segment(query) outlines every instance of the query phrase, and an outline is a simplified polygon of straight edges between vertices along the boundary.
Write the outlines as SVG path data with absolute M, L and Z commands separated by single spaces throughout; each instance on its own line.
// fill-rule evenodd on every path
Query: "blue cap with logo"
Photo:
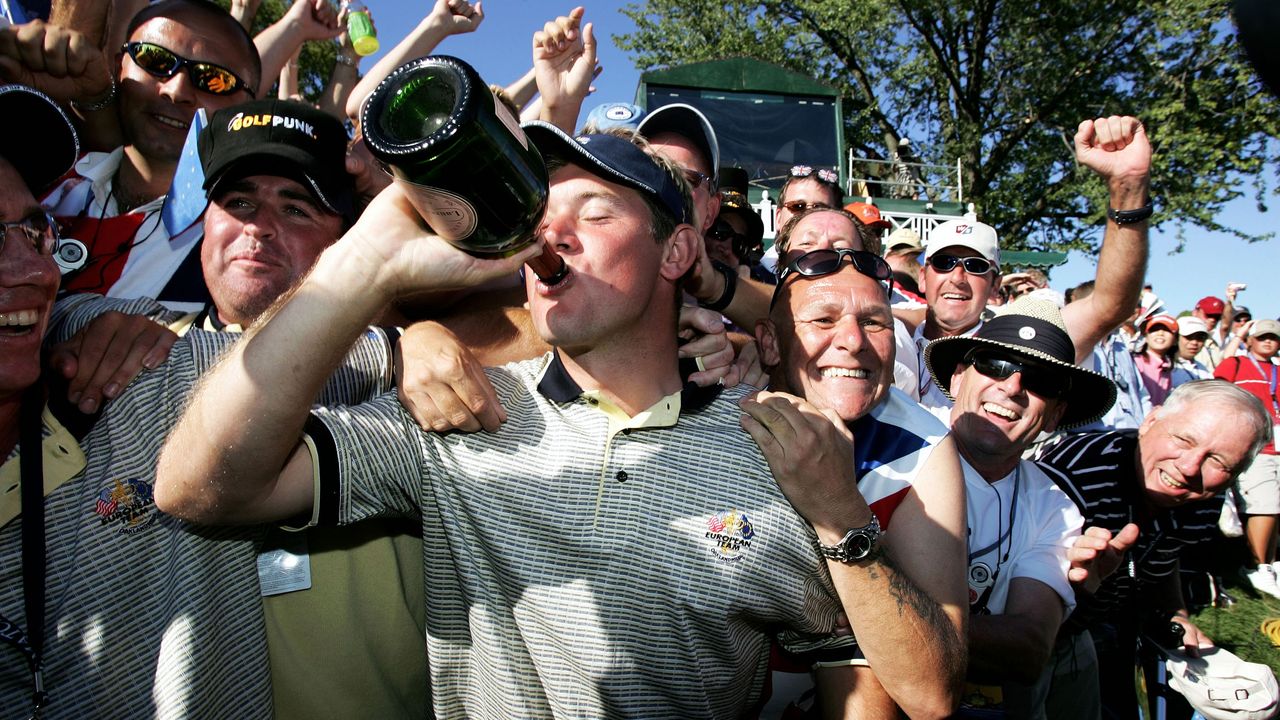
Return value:
M 583 133 L 596 133 L 613 128 L 623 128 L 634 131 L 638 131 L 638 127 L 645 114 L 644 110 L 634 104 L 618 102 L 611 102 L 598 105 L 590 111 L 583 127 Z
M 624 137 L 607 134 L 596 134 L 571 137 L 555 126 L 541 121 L 531 121 L 522 126 L 542 154 L 555 156 L 583 168 L 607 181 L 631 187 L 651 197 L 668 210 L 676 222 L 688 222 L 687 213 L 681 190 L 675 179 L 639 147 Z

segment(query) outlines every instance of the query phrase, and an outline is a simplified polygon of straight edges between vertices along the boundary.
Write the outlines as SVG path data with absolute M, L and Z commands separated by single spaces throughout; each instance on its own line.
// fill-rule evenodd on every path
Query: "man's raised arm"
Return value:
M 1110 210 L 1099 255 L 1094 294 L 1063 309 L 1063 318 L 1077 351 L 1077 362 L 1082 362 L 1091 355 L 1094 346 L 1132 314 L 1138 303 L 1149 253 L 1148 230 L 1149 179 L 1152 150 L 1142 125 L 1136 117 L 1113 117 L 1082 121 L 1074 138 L 1078 161 L 1099 174 L 1107 184 Z
M 157 471 L 156 504 L 166 513 L 203 523 L 249 523 L 282 519 L 310 510 L 314 497 L 311 458 L 299 441 L 312 402 L 349 347 L 387 302 L 405 291 L 467 287 L 498 275 L 513 273 L 524 261 L 540 252 L 537 245 L 506 259 L 482 260 L 457 250 L 429 234 L 399 188 L 393 185 L 376 197 L 353 228 L 323 254 L 306 280 L 250 330 L 232 352 L 199 384 L 183 416 L 166 443 Z

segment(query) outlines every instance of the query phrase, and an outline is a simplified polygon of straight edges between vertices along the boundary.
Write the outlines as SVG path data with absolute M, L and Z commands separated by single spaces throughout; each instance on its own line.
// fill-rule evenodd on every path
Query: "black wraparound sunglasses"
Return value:
M 253 91 L 245 81 L 229 69 L 213 63 L 187 59 L 162 46 L 147 42 L 135 42 L 124 43 L 123 49 L 140 68 L 158 78 L 169 78 L 185 68 L 193 85 L 199 90 L 215 95 L 225 96 L 243 90 L 253 96 Z
M 770 304 L 770 310 L 775 305 L 784 283 L 792 276 L 816 277 L 836 273 L 846 258 L 859 273 L 883 283 L 891 282 L 892 270 L 883 258 L 873 253 L 861 250 L 843 249 L 821 249 L 808 252 L 796 258 L 782 270 Z M 890 287 L 886 284 L 886 293 Z

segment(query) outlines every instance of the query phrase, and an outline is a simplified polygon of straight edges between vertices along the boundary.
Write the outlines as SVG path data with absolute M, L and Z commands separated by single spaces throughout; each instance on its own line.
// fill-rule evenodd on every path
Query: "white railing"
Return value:
M 959 161 L 953 166 L 871 158 L 855 157 L 851 148 L 849 154 L 849 176 L 846 195 L 942 202 L 964 202 L 962 167 Z
M 919 234 L 921 238 L 926 238 L 933 227 L 957 216 L 939 214 L 933 211 L 932 202 L 926 202 L 923 206 L 924 212 L 915 213 L 909 212 L 881 210 L 882 216 L 893 224 L 893 230 L 905 227 L 913 230 Z M 751 206 L 760 216 L 764 226 L 764 238 L 772 240 L 776 235 L 775 218 L 776 203 L 769 197 L 770 190 L 762 190 L 762 196 L 760 201 Z M 962 217 L 977 221 L 974 204 L 968 204 Z M 873 198 L 867 197 L 863 201 L 871 203 Z

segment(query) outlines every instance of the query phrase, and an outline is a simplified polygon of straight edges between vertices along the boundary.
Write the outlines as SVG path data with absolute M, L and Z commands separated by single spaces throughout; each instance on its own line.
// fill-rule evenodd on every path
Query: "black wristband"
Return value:
M 1153 213 L 1153 204 L 1149 199 L 1145 205 L 1139 208 L 1130 210 L 1117 210 L 1108 206 L 1107 216 L 1110 220 L 1118 225 L 1122 226 L 1144 221 L 1150 218 Z
M 712 260 L 712 266 L 724 276 L 725 287 L 720 297 L 712 302 L 700 302 L 700 306 L 720 313 L 730 305 L 735 295 L 738 277 L 736 272 L 725 264 L 717 260 Z

